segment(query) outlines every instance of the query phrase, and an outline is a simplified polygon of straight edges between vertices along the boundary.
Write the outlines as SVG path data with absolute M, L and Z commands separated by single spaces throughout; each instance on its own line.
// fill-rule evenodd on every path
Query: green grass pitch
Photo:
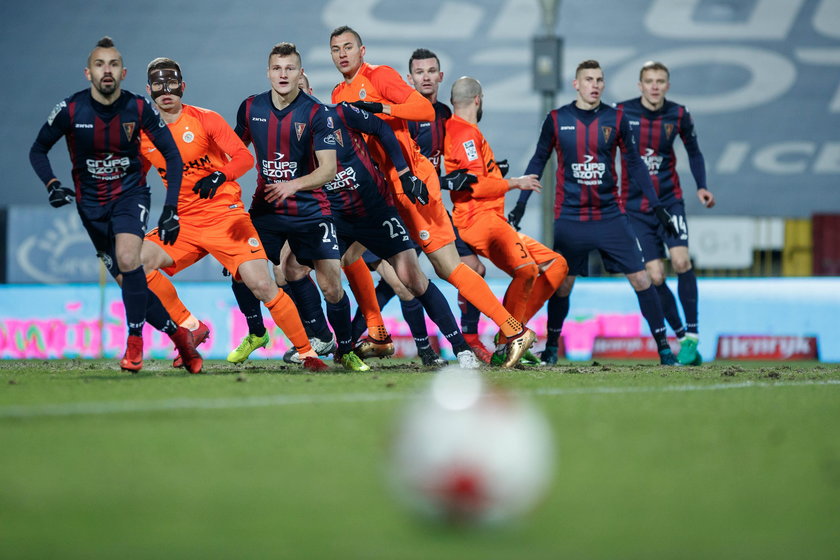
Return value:
M 390 434 L 403 403 L 427 384 L 435 372 L 404 361 L 372 361 L 372 372 L 308 374 L 274 361 L 250 361 L 238 367 L 216 360 L 204 365 L 208 375 L 189 376 L 161 360 L 148 361 L 140 374 L 121 373 L 115 361 L 0 361 L 0 558 L 264 558 L 465 559 L 837 558 L 840 545 L 840 364 L 717 362 L 694 368 L 666 368 L 647 363 L 568 363 L 549 368 L 484 371 L 493 382 L 531 396 L 553 425 L 558 456 L 553 489 L 536 511 L 516 524 L 490 529 L 446 528 L 419 522 L 399 508 L 388 491 L 383 472 Z

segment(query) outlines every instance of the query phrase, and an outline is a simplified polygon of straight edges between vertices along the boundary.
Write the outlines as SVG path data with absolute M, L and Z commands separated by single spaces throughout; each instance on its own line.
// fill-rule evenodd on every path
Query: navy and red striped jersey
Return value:
M 618 147 L 626 157 L 626 168 L 644 189 L 645 183 L 652 200 L 658 201 L 654 192 L 645 166 L 638 154 L 627 119 L 621 112 L 602 103 L 592 110 L 579 109 L 574 102 L 550 111 L 543 124 L 537 147 L 526 169 L 526 174 L 541 175 L 553 148 L 556 152 L 558 164 L 556 181 L 555 218 L 583 221 L 601 220 L 621 213 L 615 162 Z
M 333 212 L 348 216 L 368 216 L 374 208 L 394 204 L 393 192 L 384 176 L 372 158 L 362 134 L 369 134 L 377 137 L 397 170 L 400 171 L 408 167 L 396 137 L 388 124 L 374 115 L 347 103 L 343 102 L 333 106 L 335 119 L 331 121 L 332 126 L 331 130 L 336 142 L 337 160 L 338 167 L 336 177 L 324 186 L 331 204 Z
M 248 97 L 239 107 L 235 131 L 246 144 L 253 143 L 256 157 L 257 185 L 250 210 L 256 214 L 276 214 L 294 216 L 330 215 L 330 204 L 322 188 L 306 191 L 299 191 L 282 202 L 269 203 L 265 199 L 265 188 L 267 184 L 287 181 L 307 175 L 317 168 L 316 150 L 335 150 L 335 140 L 328 125 L 330 110 L 313 97 L 301 91 L 285 109 L 279 110 L 273 104 L 270 90 L 262 93 Z
M 410 135 L 418 145 L 422 154 L 432 162 L 439 174 L 442 174 L 445 127 L 446 122 L 452 115 L 450 108 L 442 102 L 437 101 L 433 103 L 435 111 L 435 121 L 407 121 Z
M 30 163 L 44 184 L 55 178 L 47 153 L 61 137 L 65 136 L 72 165 L 72 173 L 77 203 L 89 205 L 104 205 L 125 192 L 135 189 L 148 189 L 140 157 L 140 130 L 146 132 L 156 147 L 165 156 L 168 168 L 181 170 L 183 164 L 176 144 L 152 102 L 143 97 L 123 90 L 119 98 L 110 105 L 104 105 L 93 99 L 89 88 L 78 92 L 58 103 L 47 118 L 30 150 Z M 181 172 L 171 177 L 165 203 L 176 207 L 181 183 Z
M 684 198 L 676 167 L 676 156 L 674 152 L 674 142 L 677 137 L 681 138 L 689 157 L 690 167 L 698 189 L 706 187 L 705 162 L 699 146 L 691 116 L 684 106 L 667 100 L 660 109 L 653 111 L 645 108 L 640 97 L 619 103 L 616 109 L 623 110 L 628 119 L 641 156 L 647 167 L 654 188 L 660 200 L 667 205 Z M 649 200 L 640 189 L 635 187 L 627 173 L 622 172 L 621 185 L 621 196 L 623 205 L 628 211 L 647 212 L 653 211 Z

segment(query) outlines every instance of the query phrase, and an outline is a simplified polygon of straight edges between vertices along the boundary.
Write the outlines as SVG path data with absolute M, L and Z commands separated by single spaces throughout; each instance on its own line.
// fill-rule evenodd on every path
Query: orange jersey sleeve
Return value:
M 478 181 L 471 185 L 472 190 L 451 192 L 451 197 L 454 204 L 453 218 L 457 227 L 465 227 L 473 222 L 480 212 L 489 211 L 504 215 L 504 197 L 509 189 L 508 182 L 501 176 L 492 151 L 478 127 L 457 116 L 453 116 L 446 122 L 446 135 L 444 145 L 445 166 L 447 170 L 465 169 L 476 176 Z
M 201 110 L 197 114 L 209 136 L 220 150 L 229 157 L 229 161 L 219 170 L 223 173 L 229 181 L 234 181 L 249 171 L 254 166 L 254 158 L 250 151 L 222 116 L 215 112 L 207 110 Z
M 434 120 L 434 108 L 431 103 L 402 80 L 400 76 L 394 69 L 387 66 L 375 66 L 364 63 L 351 82 L 341 82 L 332 90 L 332 103 L 359 101 L 378 102 L 392 105 L 392 113 L 395 107 L 405 106 L 407 113 L 424 121 Z M 422 154 L 419 148 L 411 137 L 405 117 L 393 115 L 378 114 L 392 129 L 401 147 L 403 154 L 414 174 Z M 400 188 L 392 162 L 377 139 L 366 135 L 365 138 L 372 155 L 379 166 L 390 178 L 396 189 Z
M 199 215 L 207 217 L 236 205 L 243 206 L 240 187 L 234 179 L 246 172 L 253 164 L 253 156 L 222 117 L 216 113 L 202 108 L 184 105 L 181 115 L 176 122 L 167 124 L 179 149 L 183 162 L 182 188 L 179 195 L 178 210 L 180 215 Z M 222 171 L 228 179 L 219 189 L 213 199 L 201 199 L 191 191 L 196 182 L 216 171 Z M 166 174 L 165 159 L 144 133 L 141 137 L 141 153 L 144 163 L 155 167 L 166 185 Z

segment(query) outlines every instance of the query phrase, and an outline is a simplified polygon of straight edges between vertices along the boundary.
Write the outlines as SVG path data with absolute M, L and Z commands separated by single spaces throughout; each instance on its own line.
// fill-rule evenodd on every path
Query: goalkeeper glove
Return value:
M 679 232 L 676 226 L 675 220 L 665 207 L 660 205 L 654 208 L 654 213 L 667 232 L 674 237 L 679 237 Z
M 524 215 L 526 204 L 523 202 L 517 202 L 513 210 L 509 213 L 507 218 L 510 225 L 514 227 L 518 232 L 520 229 L 520 223 Z
M 407 172 L 399 176 L 403 191 L 410 201 L 414 204 L 426 205 L 429 199 L 427 185 L 418 178 L 409 172 Z
M 59 181 L 55 181 L 46 186 L 49 194 L 49 204 L 55 208 L 58 208 L 72 202 L 75 194 L 74 191 L 66 187 L 63 187 Z
M 351 105 L 364 110 L 370 113 L 383 113 L 383 104 L 378 102 L 353 101 Z
M 174 244 L 178 236 L 180 228 L 179 219 L 176 207 L 171 205 L 164 205 L 162 213 L 158 223 L 158 235 L 164 245 L 170 245 Z
M 470 185 L 478 181 L 477 176 L 467 173 L 466 169 L 459 169 L 441 177 L 441 188 L 452 191 L 470 190 L 469 184 Z
M 225 174 L 219 171 L 216 171 L 211 174 L 197 181 L 192 190 L 194 193 L 198 194 L 200 199 L 212 199 L 215 195 L 218 188 L 227 180 Z

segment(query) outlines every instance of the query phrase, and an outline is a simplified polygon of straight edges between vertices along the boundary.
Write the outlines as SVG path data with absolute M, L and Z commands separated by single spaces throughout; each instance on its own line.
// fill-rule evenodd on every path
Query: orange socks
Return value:
M 554 262 L 542 273 L 539 276 L 535 282 L 524 311 L 523 322 L 526 323 L 541 309 L 544 304 L 558 289 L 565 279 L 568 273 L 568 266 L 564 258 L 558 255 Z
M 280 328 L 293 344 L 300 355 L 314 355 L 309 341 L 295 305 L 293 301 L 287 296 L 283 290 L 278 290 L 277 295 L 271 300 L 265 303 L 266 308 L 268 309 L 276 325 Z
M 159 299 L 171 318 L 176 324 L 181 325 L 191 317 L 190 313 L 178 297 L 177 292 L 171 281 L 158 270 L 154 271 L 146 275 L 146 280 L 149 288 Z
M 447 279 L 467 300 L 499 326 L 505 336 L 511 337 L 519 333 L 523 328 L 522 324 L 511 315 L 498 300 L 482 277 L 463 263 L 459 263 Z
M 358 305 L 364 316 L 368 329 L 368 335 L 377 340 L 384 340 L 389 334 L 385 327 L 381 312 L 376 296 L 375 288 L 371 274 L 361 257 L 350 264 L 342 267 Z
M 503 302 L 504 306 L 511 314 L 515 318 L 521 322 L 526 323 L 524 316 L 527 304 L 533 287 L 539 273 L 538 267 L 533 262 L 520 268 L 515 271 L 511 282 L 506 292 Z

